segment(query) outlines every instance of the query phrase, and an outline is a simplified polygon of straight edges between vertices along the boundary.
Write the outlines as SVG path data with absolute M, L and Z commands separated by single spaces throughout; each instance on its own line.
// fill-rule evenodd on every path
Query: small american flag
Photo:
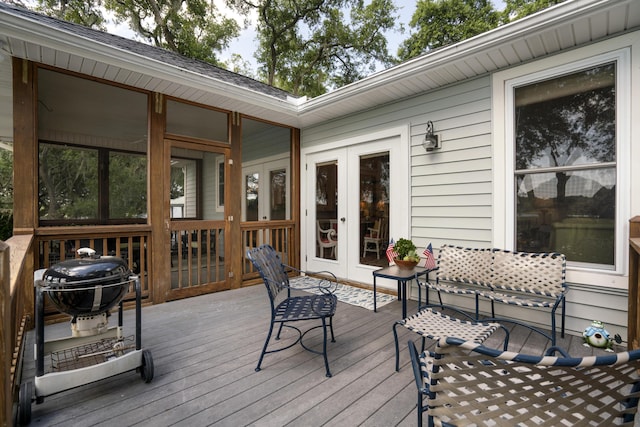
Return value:
M 429 245 L 424 249 L 423 253 L 425 257 L 425 268 L 429 269 L 433 269 L 436 268 L 436 264 L 433 252 L 431 243 L 429 243 Z
M 397 257 L 397 253 L 394 249 L 394 241 L 392 238 L 389 243 L 388 247 L 386 250 L 386 255 L 389 263 L 391 264 L 395 264 L 393 260 Z

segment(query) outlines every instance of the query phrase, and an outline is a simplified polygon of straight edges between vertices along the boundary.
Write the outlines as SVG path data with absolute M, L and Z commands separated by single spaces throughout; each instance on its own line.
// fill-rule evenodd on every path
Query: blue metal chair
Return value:
M 418 394 L 418 426 L 422 426 L 422 414 L 427 411 L 429 426 L 484 425 L 535 426 L 560 425 L 600 426 L 633 425 L 640 395 L 640 350 L 585 357 L 571 357 L 557 347 L 551 347 L 542 357 L 492 349 L 477 343 L 453 337 L 442 337 L 432 352 L 419 354 L 413 342 L 408 342 Z
M 327 377 L 331 377 L 327 354 L 327 328 L 331 334 L 331 341 L 335 342 L 333 327 L 333 319 L 337 306 L 337 298 L 333 293 L 338 283 L 335 275 L 327 271 L 317 272 L 305 272 L 284 264 L 275 249 L 268 244 L 247 251 L 247 257 L 253 264 L 261 276 L 267 289 L 271 307 L 271 320 L 268 334 L 255 371 L 260 371 L 262 362 L 265 354 L 278 352 L 289 348 L 298 343 L 306 350 L 316 354 L 323 354 Z M 291 273 L 312 275 L 319 278 L 318 284 L 308 290 L 317 292 L 317 294 L 308 295 L 292 296 L 288 274 Z M 293 343 L 277 349 L 269 350 L 268 349 L 275 324 L 280 324 L 275 339 L 279 341 L 283 326 L 297 331 L 298 337 Z M 306 345 L 302 340 L 308 332 L 321 327 L 323 331 L 323 346 L 322 351 L 315 350 Z M 309 320 L 319 320 L 321 324 L 303 331 L 289 323 Z

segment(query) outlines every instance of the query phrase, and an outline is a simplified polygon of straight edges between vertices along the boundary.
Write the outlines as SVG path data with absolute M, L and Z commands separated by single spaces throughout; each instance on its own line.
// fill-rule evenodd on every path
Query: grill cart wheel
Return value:
M 18 425 L 28 425 L 31 421 L 31 410 L 32 398 L 34 394 L 34 387 L 32 381 L 28 381 L 21 384 L 19 392 L 18 413 Z
M 154 368 L 152 356 L 150 350 L 143 350 L 142 355 L 142 364 L 139 369 L 141 377 L 146 384 L 152 381 L 154 374 Z

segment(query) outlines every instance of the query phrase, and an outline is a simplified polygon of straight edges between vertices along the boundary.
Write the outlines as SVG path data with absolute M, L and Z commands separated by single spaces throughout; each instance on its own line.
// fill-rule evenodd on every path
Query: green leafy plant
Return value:
M 401 260 L 418 262 L 420 259 L 419 255 L 416 252 L 416 247 L 414 243 L 409 239 L 401 238 L 394 244 L 394 250 L 397 254 L 397 258 Z

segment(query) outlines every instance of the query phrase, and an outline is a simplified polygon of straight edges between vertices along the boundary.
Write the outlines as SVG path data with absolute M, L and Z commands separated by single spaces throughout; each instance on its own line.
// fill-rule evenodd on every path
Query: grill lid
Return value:
M 81 285 L 87 285 L 94 281 L 100 283 L 107 281 L 112 284 L 115 281 L 127 280 L 131 273 L 126 264 L 120 257 L 101 257 L 99 258 L 82 258 L 63 261 L 48 268 L 44 273 L 43 278 L 48 286 L 56 287 L 56 283 L 64 284 L 68 286 Z
M 43 275 L 43 284 L 50 299 L 59 310 L 75 317 L 79 315 L 93 315 L 106 312 L 120 302 L 127 292 L 132 274 L 124 261 L 118 257 L 106 256 L 75 259 L 63 261 L 48 268 Z

